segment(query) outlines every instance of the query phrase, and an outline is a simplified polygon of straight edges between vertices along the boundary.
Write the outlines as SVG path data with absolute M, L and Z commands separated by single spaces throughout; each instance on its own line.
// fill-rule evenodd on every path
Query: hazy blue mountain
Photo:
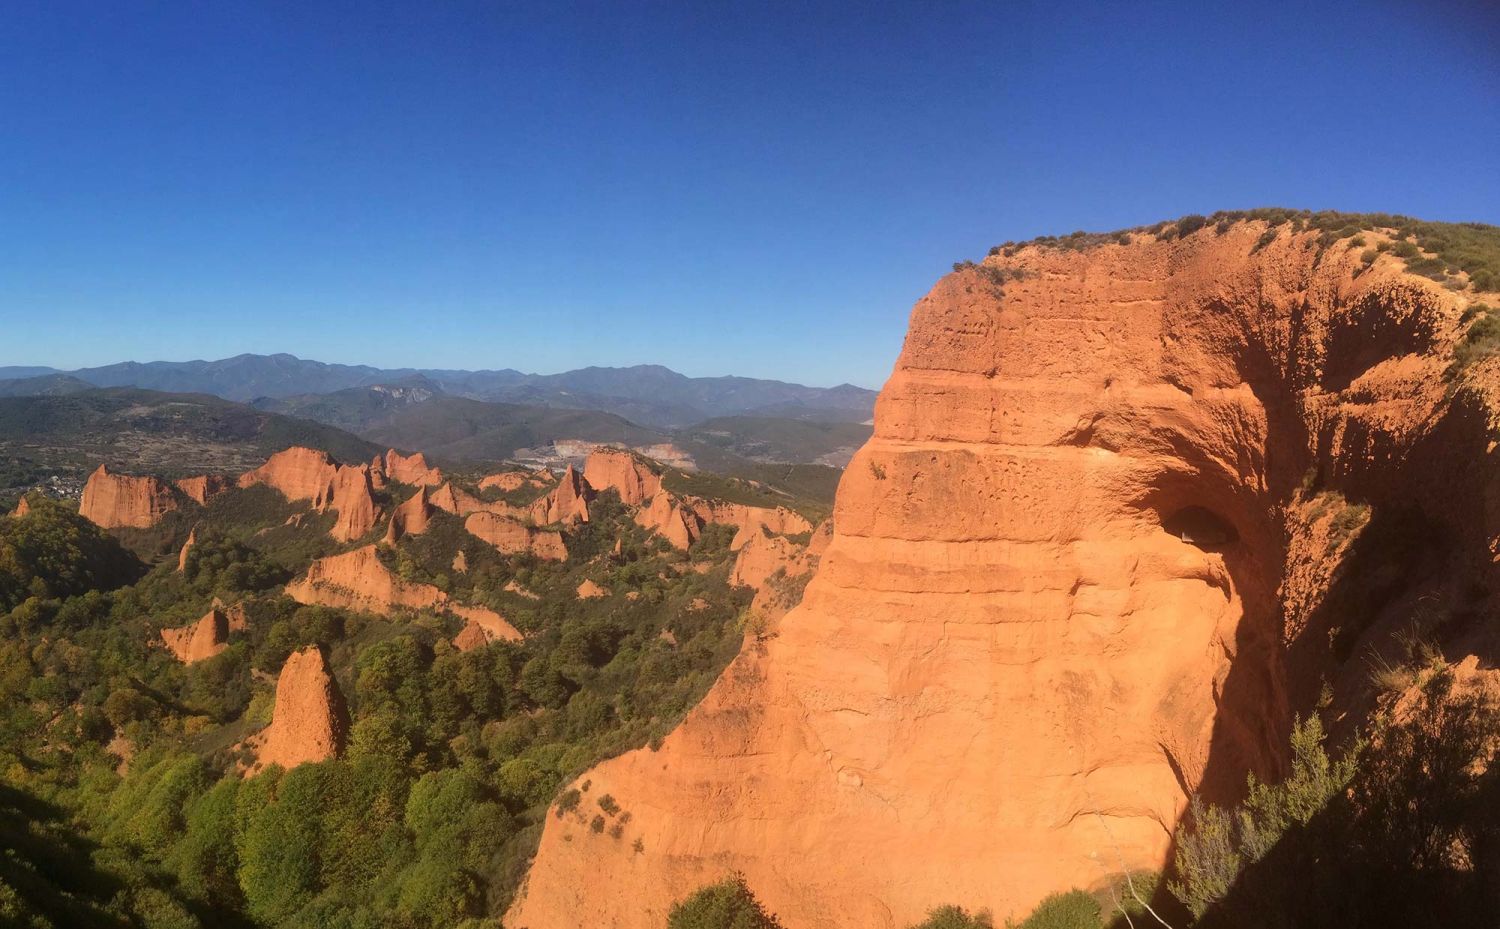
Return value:
M 419 382 L 445 394 L 479 400 L 607 412 L 656 428 L 677 428 L 714 417 L 748 414 L 839 421 L 864 421 L 871 416 L 876 392 L 847 384 L 825 389 L 772 380 L 737 377 L 689 377 L 661 366 L 592 367 L 551 375 L 528 374 L 513 370 L 382 369 L 369 366 L 330 364 L 284 354 L 264 355 L 244 354 L 215 361 L 123 363 L 65 372 L 44 368 L 0 368 L 0 378 L 25 378 L 63 373 L 98 387 L 135 387 L 168 392 L 204 393 L 240 402 L 294 399 L 305 405 L 308 397 L 362 388 L 387 387 Z

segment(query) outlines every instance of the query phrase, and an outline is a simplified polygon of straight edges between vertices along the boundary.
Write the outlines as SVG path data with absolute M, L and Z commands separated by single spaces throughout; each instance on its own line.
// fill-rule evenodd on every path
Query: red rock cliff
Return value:
M 612 489 L 617 491 L 622 501 L 627 505 L 638 506 L 648 503 L 662 488 L 660 475 L 649 465 L 630 452 L 620 449 L 601 447 L 593 450 L 585 460 L 584 477 L 590 487 L 597 491 Z
M 210 474 L 184 478 L 175 481 L 175 486 L 187 496 L 201 505 L 206 504 L 215 497 L 234 486 L 233 482 L 229 477 L 215 474 Z
M 320 649 L 314 646 L 293 653 L 284 664 L 278 679 L 272 722 L 263 734 L 257 754 L 256 769 L 276 764 L 289 769 L 306 762 L 317 762 L 338 756 L 342 750 L 348 727 L 348 715 L 342 694 Z
M 83 490 L 79 510 L 79 514 L 103 528 L 147 528 L 156 524 L 162 517 L 178 508 L 178 502 L 169 485 L 154 477 L 137 477 L 111 473 L 102 463 L 91 475 Z
M 438 486 L 444 482 L 444 478 L 439 469 L 428 465 L 424 455 L 420 452 L 410 456 L 402 456 L 393 449 L 386 452 L 384 463 L 383 476 L 399 482 L 421 486 Z
M 1030 246 L 947 276 L 915 307 L 903 352 L 878 402 L 874 437 L 847 468 L 837 498 L 834 535 L 801 604 L 763 641 L 751 642 L 659 751 L 639 750 L 604 763 L 585 776 L 633 815 L 621 840 L 549 815 L 537 860 L 506 925 L 536 929 L 597 925 L 634 929 L 663 926 L 670 903 L 736 870 L 773 912 L 798 929 L 891 929 L 917 923 L 929 908 L 949 902 L 1017 917 L 1050 892 L 1096 885 L 1123 868 L 1159 869 L 1189 791 L 1241 790 L 1247 770 L 1270 771 L 1279 763 L 1290 710 L 1320 678 L 1300 663 L 1333 660 L 1317 611 L 1327 561 L 1347 549 L 1307 544 L 1295 515 L 1320 481 L 1387 514 L 1417 506 L 1461 540 L 1466 560 L 1487 568 L 1500 516 L 1485 470 L 1451 463 L 1489 461 L 1483 411 L 1443 382 L 1464 299 L 1408 274 L 1388 255 L 1366 269 L 1347 241 L 1321 248 L 1316 235 L 1247 222 L 1169 240 L 1152 235 L 1081 249 Z
M 313 500 L 325 492 L 336 475 L 337 465 L 323 452 L 303 447 L 291 447 L 270 457 L 265 464 L 240 476 L 237 483 L 241 488 L 264 483 L 277 490 L 290 501 Z

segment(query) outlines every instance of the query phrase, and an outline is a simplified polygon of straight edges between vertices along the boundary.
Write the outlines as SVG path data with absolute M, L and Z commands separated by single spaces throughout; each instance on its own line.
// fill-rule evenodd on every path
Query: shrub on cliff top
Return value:
M 1480 310 L 1480 315 L 1471 325 L 1455 349 L 1453 363 L 1449 370 L 1450 375 L 1455 374 L 1469 366 L 1500 351 L 1500 316 L 1486 310 Z
M 909 928 L 912 929 L 992 929 L 993 923 L 988 913 L 982 912 L 972 915 L 961 907 L 949 905 L 932 909 L 924 921 Z
M 1053 894 L 1044 899 L 1024 921 L 1015 925 L 1013 929 L 1097 929 L 1101 924 L 1101 907 L 1093 896 L 1081 890 L 1073 890 L 1068 892 Z
M 1176 230 L 1178 237 L 1185 237 L 1202 228 L 1208 223 L 1207 218 L 1199 214 L 1190 214 L 1178 220 Z
M 716 884 L 705 886 L 686 899 L 674 905 L 669 913 L 668 929 L 784 929 L 776 917 L 768 913 L 754 896 L 742 876 L 736 874 Z

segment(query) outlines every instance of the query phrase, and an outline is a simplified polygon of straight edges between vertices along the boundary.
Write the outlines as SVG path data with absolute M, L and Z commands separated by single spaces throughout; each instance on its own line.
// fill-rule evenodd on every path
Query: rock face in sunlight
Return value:
M 348 714 L 342 694 L 321 650 L 314 646 L 295 652 L 287 659 L 278 678 L 272 722 L 265 732 L 256 755 L 256 769 L 276 764 L 288 770 L 302 763 L 322 761 L 339 756 L 343 748 L 348 728 Z
M 537 523 L 542 524 L 588 522 L 589 516 L 587 500 L 592 494 L 590 487 L 570 464 L 554 489 L 531 508 L 531 512 Z
M 660 476 L 652 467 L 635 455 L 625 450 L 603 447 L 592 450 L 585 461 L 584 477 L 588 484 L 597 491 L 611 489 L 616 490 L 624 504 L 635 506 L 645 505 L 662 489 Z
M 373 497 L 369 465 L 339 466 L 328 486 L 314 501 L 316 509 L 320 512 L 330 509 L 336 510 L 337 518 L 329 533 L 338 541 L 347 542 L 359 539 L 372 529 L 377 519 L 376 506 Z
M 177 565 L 177 569 L 180 573 L 185 571 L 190 553 L 196 542 L 196 529 L 190 531 L 188 536 L 179 552 Z
M 1032 245 L 955 270 L 915 306 L 903 352 L 878 401 L 874 437 L 852 461 L 838 490 L 833 533 L 800 606 L 748 643 L 701 703 L 657 750 L 637 749 L 581 776 L 632 814 L 620 838 L 549 815 L 534 868 L 506 923 L 529 929 L 660 929 L 673 902 L 735 871 L 785 924 L 803 929 L 901 929 L 948 902 L 1019 918 L 1049 892 L 1099 885 L 1123 869 L 1159 870 L 1190 791 L 1226 797 L 1281 764 L 1292 707 L 1307 705 L 1333 660 L 1317 608 L 1348 541 L 1325 542 L 1328 506 L 1314 513 L 1321 480 L 1380 512 L 1412 507 L 1452 525 L 1485 558 L 1499 522 L 1451 491 L 1453 482 L 1482 480 L 1452 460 L 1486 461 L 1478 408 L 1444 382 L 1463 299 L 1384 256 L 1365 266 L 1358 248 L 1254 221 L 1174 237 L 1148 234 L 1080 249 Z M 789 558 L 747 521 L 658 492 L 638 518 L 684 548 L 708 520 L 741 525 L 739 580 L 762 582 Z
M 91 475 L 83 490 L 78 513 L 103 528 L 148 528 L 156 524 L 162 517 L 178 508 L 178 501 L 169 485 L 155 477 L 138 477 L 112 473 L 102 463 Z
M 234 486 L 233 480 L 223 475 L 209 474 L 180 479 L 174 482 L 176 487 L 185 495 L 199 504 L 204 505 L 220 494 Z
M 290 501 L 313 500 L 325 492 L 336 475 L 337 467 L 325 452 L 302 447 L 291 447 L 270 457 L 264 465 L 243 474 L 237 479 L 238 486 L 242 488 L 258 484 L 265 484 L 277 490 Z
M 163 629 L 161 633 L 163 644 L 181 662 L 189 664 L 215 656 L 226 648 L 231 627 L 229 616 L 215 606 L 197 622 L 185 627 L 174 629 Z
M 393 449 L 387 451 L 384 461 L 383 477 L 403 483 L 426 487 L 434 487 L 444 483 L 444 478 L 440 470 L 427 464 L 425 456 L 420 452 L 410 456 L 402 456 Z
M 303 577 L 286 586 L 287 595 L 301 603 L 317 604 L 384 614 L 396 608 L 413 609 L 435 608 L 445 600 L 442 591 L 431 585 L 402 581 L 379 560 L 374 544 L 353 551 L 315 560 Z
M 517 641 L 522 637 L 509 622 L 492 610 L 454 602 L 446 593 L 433 585 L 401 580 L 380 561 L 376 545 L 372 544 L 349 552 L 315 560 L 304 576 L 287 585 L 286 594 L 298 602 L 389 615 L 396 611 L 428 610 L 439 613 L 448 613 L 478 624 L 493 638 Z
M 405 535 L 417 535 L 426 532 L 435 509 L 429 501 L 428 489 L 423 485 L 407 500 L 394 509 L 384 540 L 388 543 L 394 543 Z
M 507 554 L 532 554 L 544 560 L 564 560 L 568 555 L 562 535 L 558 532 L 534 527 L 515 518 L 486 511 L 472 513 L 465 521 L 464 527 L 471 534 Z

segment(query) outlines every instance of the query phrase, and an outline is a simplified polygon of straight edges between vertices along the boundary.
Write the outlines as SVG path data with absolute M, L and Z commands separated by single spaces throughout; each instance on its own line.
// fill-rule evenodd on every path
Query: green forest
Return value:
M 188 519 L 175 517 L 149 531 L 103 533 L 66 504 L 33 497 L 29 516 L 0 520 L 0 818 L 7 853 L 0 861 L 0 923 L 29 927 L 495 927 L 529 865 L 549 804 L 568 780 L 602 758 L 661 739 L 700 697 L 739 648 L 750 591 L 727 585 L 729 533 L 711 527 L 689 553 L 677 552 L 636 525 L 611 492 L 594 500 L 591 521 L 567 532 L 568 560 L 557 564 L 502 554 L 463 532 L 458 519 L 438 512 L 430 531 L 381 554 L 400 576 L 438 585 L 464 601 L 496 608 L 526 636 L 461 653 L 451 643 L 459 622 L 427 611 L 386 617 L 294 603 L 279 590 L 313 558 L 337 549 L 318 517 L 287 527 L 289 504 L 264 487 L 229 492 Z M 352 715 L 347 750 L 336 760 L 242 776 L 245 738 L 270 721 L 276 672 L 292 650 L 316 644 L 327 654 Z M 217 656 L 185 666 L 156 644 L 161 629 L 191 624 L 215 602 L 242 604 L 250 623 Z M 179 573 L 174 547 L 193 526 L 198 540 Z M 573 591 L 586 576 L 613 593 L 580 600 Z M 629 812 L 601 810 L 621 842 Z M 454 551 L 464 551 L 468 571 L 453 570 Z M 386 496 L 399 499 L 414 489 L 392 486 Z M 136 552 L 164 558 L 150 566 Z

